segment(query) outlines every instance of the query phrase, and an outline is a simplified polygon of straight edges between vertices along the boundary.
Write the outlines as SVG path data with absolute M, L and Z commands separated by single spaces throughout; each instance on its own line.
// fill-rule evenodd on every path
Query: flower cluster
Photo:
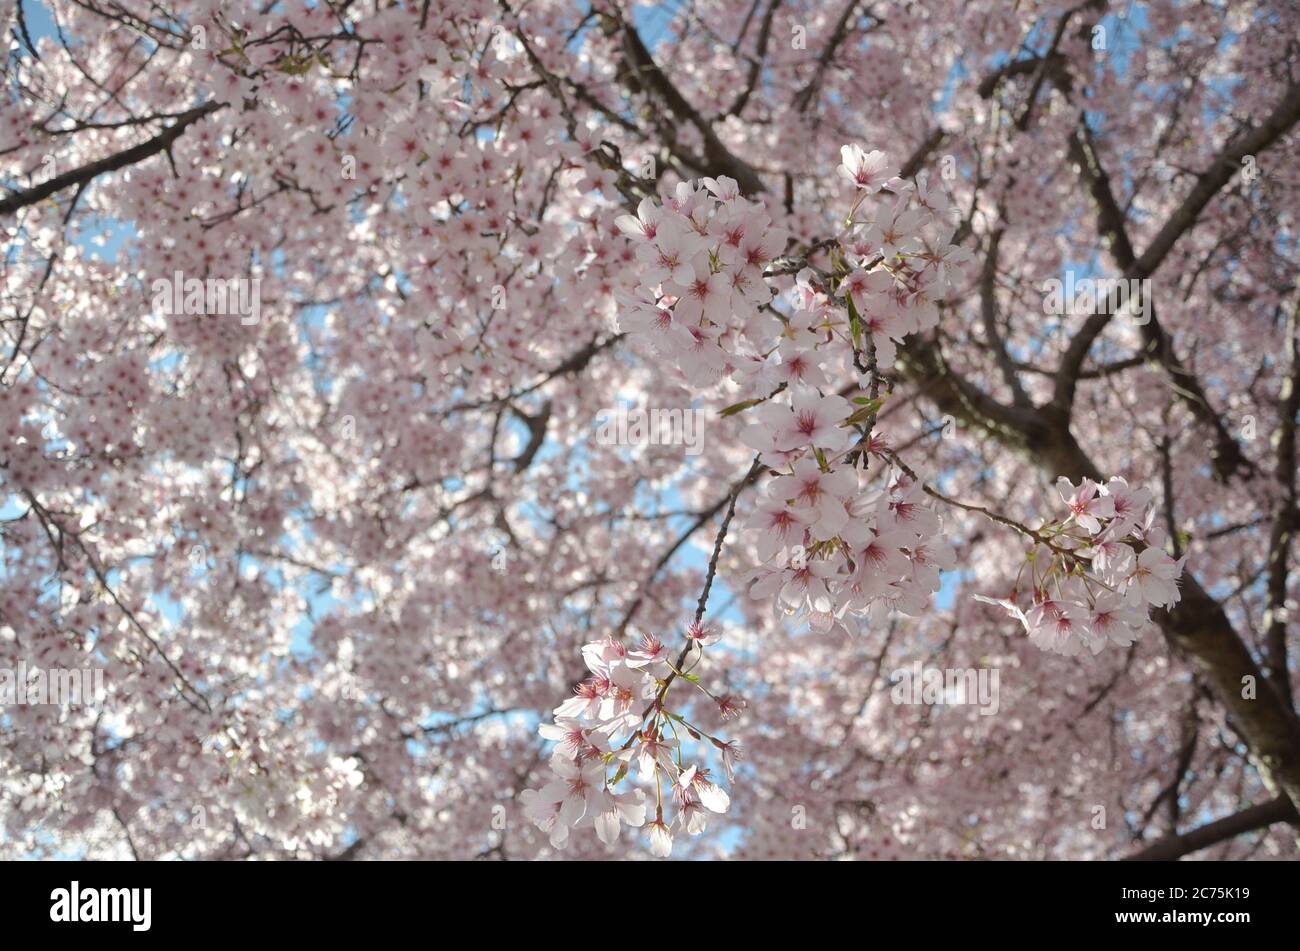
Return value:
M 791 314 L 773 308 L 768 269 L 787 244 L 760 204 L 741 198 L 735 181 L 726 177 L 679 183 L 664 205 L 643 198 L 635 215 L 618 216 L 616 226 L 635 241 L 642 280 L 633 292 L 620 295 L 622 330 L 647 337 L 657 352 L 673 362 L 693 386 L 706 387 L 729 375 L 748 393 L 762 398 L 781 385 L 827 386 L 837 363 L 863 373 L 862 350 L 871 351 L 878 369 L 892 366 L 897 345 L 907 334 L 934 327 L 938 318 L 937 303 L 955 292 L 970 252 L 951 244 L 954 229 L 946 196 L 923 180 L 903 182 L 877 151 L 866 155 L 856 146 L 844 146 L 840 173 L 859 187 L 842 235 L 818 248 L 831 254 L 832 271 L 808 266 L 800 270 L 790 294 Z M 878 193 L 887 200 L 865 215 L 865 200 Z
M 771 323 L 759 320 L 761 306 L 769 302 L 772 294 L 764 278 L 764 270 L 785 245 L 784 237 L 773 228 L 761 205 L 742 199 L 734 179 L 702 179 L 703 189 L 692 182 L 679 183 L 672 197 L 662 207 L 648 198 L 642 200 L 636 216 L 624 215 L 615 220 L 619 229 L 637 241 L 636 253 L 643 281 L 632 295 L 620 295 L 625 308 L 620 320 L 623 331 L 648 335 L 656 351 L 679 367 L 692 386 L 703 387 L 715 383 L 733 366 L 738 357 L 770 342 Z
M 864 467 L 820 453 L 808 453 L 787 467 L 788 471 L 769 482 L 748 526 L 756 534 L 759 555 L 766 560 L 747 576 L 751 598 L 770 598 L 776 610 L 808 619 L 816 629 L 836 627 L 852 633 L 851 617 L 873 624 L 883 623 L 891 610 L 910 615 L 921 614 L 940 585 L 940 571 L 955 566 L 953 549 L 940 539 L 941 519 L 926 505 L 922 487 L 905 474 L 889 468 L 884 486 L 863 490 L 869 479 Z
M 646 269 L 643 282 L 625 301 L 624 330 L 649 336 L 657 351 L 675 362 L 692 385 L 710 385 L 729 373 L 747 398 L 724 413 L 750 413 L 742 438 L 777 477 L 770 482 L 747 526 L 757 534 L 761 562 L 746 579 L 752 597 L 771 598 L 776 607 L 825 628 L 892 609 L 918 614 L 938 587 L 938 570 L 951 564 L 952 552 L 937 540 L 940 519 L 922 503 L 922 488 L 887 466 L 867 479 L 868 462 L 885 448 L 884 437 L 872 431 L 879 406 L 880 370 L 893 365 L 897 345 L 906 336 L 937 323 L 937 303 L 955 291 L 967 253 L 951 244 L 953 229 L 945 196 L 922 182 L 903 182 L 882 154 L 845 145 L 840 174 L 856 191 L 841 237 L 820 245 L 830 256 L 830 270 L 809 265 L 812 252 L 796 260 L 786 311 L 772 305 L 764 269 L 784 246 L 761 207 L 740 197 L 734 180 L 704 179 L 704 189 L 683 182 L 663 207 L 643 200 L 636 216 L 620 216 L 617 226 L 639 243 L 636 254 Z M 851 400 L 833 391 L 835 379 L 856 379 L 864 391 Z M 879 195 L 884 198 L 870 215 L 866 199 Z
M 1102 485 L 1085 478 L 1077 486 L 1062 477 L 1056 485 L 1068 513 L 1063 519 L 1031 532 L 1037 543 L 1029 553 L 1011 596 L 1004 600 L 975 595 L 978 601 L 1000 605 L 1023 625 L 1032 643 L 1045 650 L 1074 657 L 1086 648 L 1096 655 L 1109 643 L 1128 647 L 1150 623 L 1149 611 L 1151 607 L 1170 608 L 1180 600 L 1177 584 L 1186 555 L 1176 560 L 1164 551 L 1164 531 L 1154 524 L 1155 514 L 1150 490 L 1130 487 L 1125 479 L 1116 477 Z M 1018 606 L 1017 595 L 1027 569 L 1032 599 L 1027 611 Z
M 542 789 L 527 789 L 520 795 L 526 813 L 558 849 L 566 847 L 571 828 L 594 826 L 599 839 L 610 846 L 619 838 L 621 826 L 642 827 L 650 814 L 644 790 L 634 787 L 621 792 L 616 789 L 633 770 L 644 783 L 653 783 L 656 798 L 648 826 L 651 853 L 662 858 L 671 854 L 674 833 L 684 831 L 693 836 L 705 832 L 708 813 L 724 813 L 731 803 L 726 792 L 711 780 L 708 768 L 686 762 L 681 738 L 704 739 L 716 747 L 730 783 L 741 748 L 712 736 L 664 704 L 674 680 L 684 679 L 708 696 L 724 719 L 737 715 L 744 703 L 729 695 L 714 697 L 690 670 L 698 664 L 705 647 L 717 642 L 719 634 L 697 622 L 686 631 L 686 646 L 674 661 L 658 638 L 646 635 L 637 649 L 629 650 L 613 636 L 585 645 L 582 651 L 590 676 L 575 688 L 575 695 L 555 709 L 555 721 L 539 726 L 542 737 L 558 742 L 550 761 L 553 777 Z M 666 819 L 666 811 L 675 805 L 676 812 Z

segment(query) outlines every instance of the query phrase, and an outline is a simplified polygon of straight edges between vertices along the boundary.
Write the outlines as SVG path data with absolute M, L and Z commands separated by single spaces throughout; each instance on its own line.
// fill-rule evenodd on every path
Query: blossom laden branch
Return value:
M 226 103 L 210 101 L 179 114 L 174 123 L 145 142 L 56 176 L 31 188 L 13 193 L 0 199 L 0 217 L 7 216 L 24 207 L 35 204 L 69 187 L 86 185 L 101 175 L 134 165 L 148 158 L 165 151 L 192 125 L 208 115 L 225 108 Z

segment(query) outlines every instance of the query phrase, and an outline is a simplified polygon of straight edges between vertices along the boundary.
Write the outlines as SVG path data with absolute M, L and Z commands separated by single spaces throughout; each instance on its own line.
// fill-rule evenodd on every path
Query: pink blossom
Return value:
M 1079 525 L 1092 535 L 1098 534 L 1101 530 L 1100 519 L 1113 517 L 1114 513 L 1114 500 L 1107 496 L 1098 494 L 1098 485 L 1085 477 L 1076 488 L 1067 478 L 1061 477 L 1057 482 L 1058 492 L 1070 511 L 1070 520 Z
M 837 169 L 840 176 L 868 194 L 873 194 L 897 175 L 897 170 L 890 165 L 884 153 L 876 150 L 866 154 L 858 145 L 844 145 L 841 149 L 842 164 Z

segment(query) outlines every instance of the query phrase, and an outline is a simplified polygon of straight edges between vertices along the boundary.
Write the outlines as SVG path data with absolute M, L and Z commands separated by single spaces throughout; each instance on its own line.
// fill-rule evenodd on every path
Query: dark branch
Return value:
M 11 194 L 0 201 L 0 216 L 9 215 L 21 208 L 37 203 L 66 188 L 87 184 L 100 175 L 133 165 L 168 149 L 187 128 L 207 115 L 223 108 L 226 104 L 213 101 L 182 113 L 174 124 L 145 142 L 55 177 L 33 188 Z

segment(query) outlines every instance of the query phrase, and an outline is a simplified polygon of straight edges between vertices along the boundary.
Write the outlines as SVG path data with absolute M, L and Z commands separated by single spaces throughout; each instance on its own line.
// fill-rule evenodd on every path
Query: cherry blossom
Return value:
M 0 477 L 5 586 L 0 598 L 0 693 L 20 667 L 103 672 L 99 704 L 0 703 L 0 850 L 13 857 L 115 859 L 934 859 L 1294 858 L 1300 770 L 1295 723 L 1298 327 L 1296 290 L 1297 12 L 1286 4 L 1149 0 L 1133 12 L 1084 3 L 785 4 L 732 0 L 646 8 L 607 2 L 276 3 L 6 2 L 0 205 Z M 965 704 L 894 704 L 888 679 L 911 664 L 1001 674 L 996 715 Z M 601 439 L 599 419 L 628 407 L 683 423 L 663 439 Z M 1063 308 L 1052 287 L 1084 288 Z
M 1026 558 L 1031 604 L 1022 611 L 1014 598 L 998 599 L 976 594 L 976 600 L 1001 606 L 1020 623 L 1032 643 L 1047 651 L 1075 657 L 1086 648 L 1096 654 L 1109 644 L 1127 648 L 1151 626 L 1147 615 L 1151 608 L 1170 608 L 1181 599 L 1177 583 L 1187 556 L 1175 559 L 1158 547 L 1162 542 L 1161 532 L 1151 528 L 1146 516 L 1152 493 L 1142 488 L 1133 489 L 1120 477 L 1101 485 L 1087 478 L 1077 486 L 1064 479 L 1058 481 L 1057 490 L 1068 514 L 1062 521 L 1034 529 L 1020 525 L 1020 530 L 1035 542 Z
M 849 144 L 841 147 L 842 164 L 837 169 L 840 176 L 858 188 L 864 190 L 869 194 L 877 191 L 896 176 L 897 172 L 890 166 L 884 153 L 878 150 L 866 152 L 857 144 Z

